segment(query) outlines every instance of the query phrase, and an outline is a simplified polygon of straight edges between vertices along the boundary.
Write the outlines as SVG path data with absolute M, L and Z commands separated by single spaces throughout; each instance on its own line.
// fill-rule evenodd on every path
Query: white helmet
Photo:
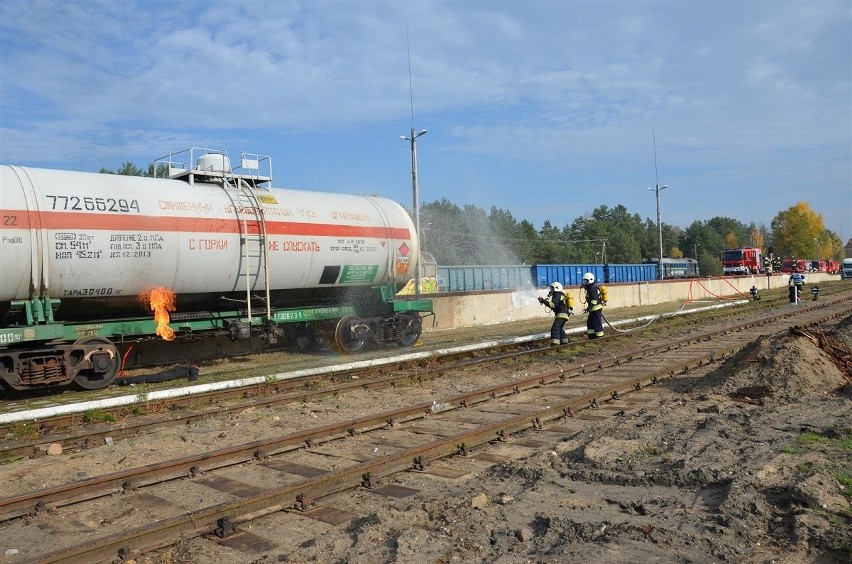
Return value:
M 552 291 L 561 292 L 563 291 L 563 286 L 558 282 L 554 282 L 550 284 L 550 289 L 551 287 Z
M 594 274 L 590 273 L 585 273 L 583 276 L 583 283 L 586 284 L 594 284 L 595 280 Z

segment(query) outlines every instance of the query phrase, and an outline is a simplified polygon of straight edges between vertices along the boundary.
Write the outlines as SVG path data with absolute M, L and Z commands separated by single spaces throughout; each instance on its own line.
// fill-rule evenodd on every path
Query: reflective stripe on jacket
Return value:
M 586 302 L 588 306 L 587 311 L 595 311 L 603 309 L 603 304 L 601 300 L 600 290 L 598 284 L 593 284 L 585 286 L 586 292 Z
M 570 295 L 566 297 L 566 295 L 562 292 L 553 292 L 548 298 L 546 304 L 549 307 L 553 310 L 557 318 L 563 318 L 567 319 L 569 316 L 569 308 L 573 308 L 573 299 Z

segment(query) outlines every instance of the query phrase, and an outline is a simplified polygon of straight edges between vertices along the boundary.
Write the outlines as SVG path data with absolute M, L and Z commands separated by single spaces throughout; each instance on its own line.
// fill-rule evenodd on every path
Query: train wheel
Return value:
M 401 327 L 401 336 L 398 342 L 402 346 L 408 347 L 413 345 L 419 340 L 422 333 L 422 322 L 420 316 L 417 314 L 412 314 L 402 314 L 399 316 Z
M 335 328 L 334 337 L 336 345 L 341 351 L 349 354 L 353 354 L 359 352 L 363 349 L 370 331 L 367 326 L 359 322 L 357 318 L 351 316 L 347 316 L 340 320 Z
M 90 337 L 75 341 L 75 346 L 85 346 L 90 349 L 85 352 L 80 361 L 83 366 L 74 377 L 74 382 L 82 388 L 89 390 L 101 389 L 110 385 L 119 371 L 121 360 L 118 350 L 110 340 L 102 337 Z

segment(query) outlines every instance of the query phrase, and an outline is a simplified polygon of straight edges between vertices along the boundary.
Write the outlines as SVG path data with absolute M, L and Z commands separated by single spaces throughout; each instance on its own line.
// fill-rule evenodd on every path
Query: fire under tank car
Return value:
M 18 391 L 75 383 L 86 390 L 107 387 L 121 370 L 123 359 L 118 345 L 156 339 L 195 341 L 211 336 L 235 341 L 257 339 L 266 343 L 310 344 L 325 335 L 344 353 L 359 353 L 368 341 L 412 346 L 422 334 L 422 316 L 432 313 L 429 299 L 395 295 L 415 274 L 419 245 L 416 230 L 406 210 L 390 199 L 272 188 L 270 157 L 242 153 L 239 167 L 232 168 L 226 152 L 194 148 L 161 158 L 154 164 L 160 178 L 78 172 L 0 165 L 0 383 Z

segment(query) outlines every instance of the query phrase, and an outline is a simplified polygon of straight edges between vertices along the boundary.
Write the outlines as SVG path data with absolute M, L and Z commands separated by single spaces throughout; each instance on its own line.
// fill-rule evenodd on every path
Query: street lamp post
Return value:
M 646 189 L 656 191 L 656 201 L 657 221 L 659 241 L 659 270 L 660 280 L 663 280 L 664 274 L 662 259 L 663 259 L 663 244 L 661 224 L 660 203 L 660 192 L 668 187 L 667 185 L 660 186 L 658 183 L 653 188 L 649 187 Z
M 699 261 L 698 256 L 697 247 L 701 245 L 699 243 L 695 243 L 694 246 L 694 254 L 696 262 L 696 275 L 700 275 Z
M 413 202 L 415 229 L 417 240 L 417 259 L 415 263 L 415 274 L 414 283 L 416 296 L 420 295 L 420 252 L 421 248 L 420 235 L 419 193 L 418 191 L 417 172 L 416 139 L 428 132 L 424 129 L 418 132 L 412 127 L 410 131 L 410 137 L 400 136 L 400 139 L 410 141 L 411 150 L 412 174 L 412 182 Z

